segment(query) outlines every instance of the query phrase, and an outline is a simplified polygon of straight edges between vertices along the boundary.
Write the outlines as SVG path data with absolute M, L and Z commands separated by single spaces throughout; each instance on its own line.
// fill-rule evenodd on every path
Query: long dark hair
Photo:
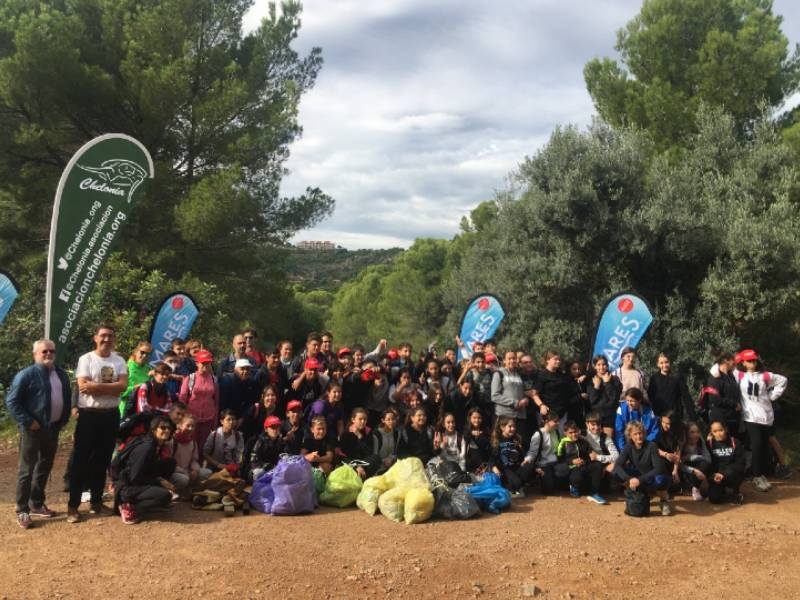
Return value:
M 492 449 L 496 452 L 498 450 L 500 443 L 503 438 L 502 429 L 505 425 L 511 422 L 515 422 L 515 418 L 508 416 L 502 416 L 498 417 L 492 432 L 491 443 Z M 515 432 L 514 436 L 512 439 L 518 448 L 522 448 L 522 442 L 520 436 Z

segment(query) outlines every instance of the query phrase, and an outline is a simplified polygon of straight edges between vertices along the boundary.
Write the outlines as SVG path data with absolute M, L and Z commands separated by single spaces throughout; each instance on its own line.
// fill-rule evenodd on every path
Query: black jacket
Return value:
M 174 459 L 162 459 L 159 454 L 158 444 L 152 434 L 148 434 L 136 438 L 118 453 L 111 470 L 115 489 L 118 494 L 123 489 L 128 486 L 151 486 L 160 485 L 159 478 L 169 478 L 174 471 L 175 465 Z
M 397 454 L 399 458 L 415 457 L 420 458 L 424 464 L 433 457 L 433 435 L 431 427 L 427 427 L 419 432 L 410 425 L 403 427 L 398 445 Z
M 613 418 L 619 405 L 619 399 L 622 394 L 622 384 L 618 377 L 612 375 L 608 383 L 606 383 L 601 380 L 599 389 L 595 388 L 590 378 L 588 387 L 589 403 L 592 411 L 596 411 L 602 418 Z
M 560 371 L 554 373 L 542 368 L 538 373 L 534 389 L 537 391 L 542 402 L 552 411 L 558 413 L 559 416 L 563 416 L 574 400 L 574 391 L 570 381 L 565 374 Z
M 740 389 L 737 381 L 733 373 L 724 373 L 720 372 L 719 377 L 708 376 L 707 387 L 715 389 L 718 394 L 710 393 L 706 395 L 709 412 L 709 417 L 712 422 L 718 420 L 724 423 L 731 423 L 739 420 L 740 412 L 735 409 L 740 405 L 741 399 Z
M 744 452 L 741 446 L 735 438 L 729 437 L 727 441 L 723 442 L 718 442 L 713 439 L 708 443 L 709 451 L 711 456 L 712 466 L 711 473 L 716 473 L 720 472 L 725 474 L 725 471 L 732 471 L 740 475 L 744 475 L 745 469 L 745 457 Z
M 249 448 L 246 448 L 243 454 L 242 471 L 249 479 L 252 470 L 258 468 L 269 470 L 275 467 L 280 459 L 280 455 L 285 451 L 284 444 L 280 436 L 276 439 L 272 439 L 264 432 L 249 441 Z
M 626 443 L 623 450 L 615 463 L 614 472 L 619 478 L 626 482 L 633 477 L 625 469 L 626 465 L 630 465 L 641 474 L 635 476 L 644 484 L 653 483 L 657 475 L 664 474 L 669 472 L 666 462 L 659 456 L 657 445 L 653 442 L 645 442 L 641 449 L 637 449 L 633 443 Z
M 647 394 L 655 415 L 660 416 L 669 410 L 673 411 L 677 419 L 683 422 L 696 419 L 696 412 L 685 383 L 679 376 L 672 374 L 664 375 L 659 372 L 651 375 L 648 386 Z

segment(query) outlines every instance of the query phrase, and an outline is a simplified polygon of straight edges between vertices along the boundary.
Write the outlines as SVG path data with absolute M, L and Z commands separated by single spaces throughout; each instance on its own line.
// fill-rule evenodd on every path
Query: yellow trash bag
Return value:
M 404 505 L 404 519 L 406 524 L 412 524 L 424 522 L 430 518 L 433 512 L 435 502 L 435 498 L 429 489 L 423 488 L 412 488 L 405 494 Z
M 382 514 L 391 520 L 397 522 L 402 522 L 404 518 L 404 511 L 405 497 L 410 488 L 401 487 L 397 487 L 389 490 L 380 495 L 378 502 L 378 506 Z
M 419 458 L 413 457 L 399 460 L 383 475 L 390 488 L 400 487 L 411 488 L 421 487 L 428 488 L 429 484 L 422 461 Z
M 365 481 L 357 497 L 356 502 L 357 507 L 364 511 L 369 515 L 374 516 L 378 509 L 378 501 L 380 496 L 390 488 L 383 476 L 374 476 Z

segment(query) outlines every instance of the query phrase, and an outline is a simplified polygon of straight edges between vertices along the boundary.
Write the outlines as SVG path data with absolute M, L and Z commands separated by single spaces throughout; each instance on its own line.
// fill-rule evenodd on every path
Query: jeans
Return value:
M 19 466 L 16 491 L 16 509 L 18 513 L 29 511 L 29 501 L 35 507 L 41 507 L 45 501 L 45 491 L 47 483 L 53 464 L 54 457 L 57 450 L 59 432 L 58 428 L 48 429 L 41 428 L 38 430 L 22 429 L 20 433 L 19 458 Z
M 92 504 L 101 503 L 107 470 L 114 450 L 119 424 L 119 410 L 113 409 L 106 411 L 94 411 L 80 410 L 76 428 L 73 461 L 71 469 L 69 498 L 68 505 L 69 509 L 77 509 L 81 502 L 82 491 L 87 487 L 90 491 Z

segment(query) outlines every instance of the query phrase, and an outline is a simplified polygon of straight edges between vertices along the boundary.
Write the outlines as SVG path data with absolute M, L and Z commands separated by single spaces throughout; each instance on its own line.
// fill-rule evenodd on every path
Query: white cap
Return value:
M 244 358 L 240 358 L 239 360 L 238 358 L 235 364 L 235 368 L 253 368 L 252 364 L 249 360 Z

